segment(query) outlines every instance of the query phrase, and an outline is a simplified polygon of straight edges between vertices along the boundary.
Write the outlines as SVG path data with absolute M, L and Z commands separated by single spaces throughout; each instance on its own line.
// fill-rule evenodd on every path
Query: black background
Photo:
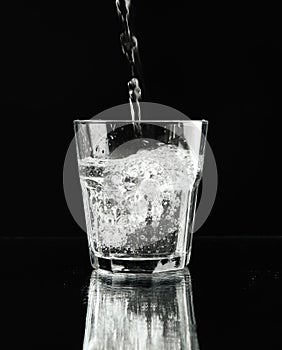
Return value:
M 185 1 L 133 0 L 132 22 L 139 44 L 145 86 L 144 100 L 168 105 L 177 109 L 194 119 L 204 117 L 210 121 L 208 139 L 216 158 L 219 175 L 219 188 L 215 205 L 206 223 L 194 237 L 192 258 L 189 267 L 191 272 L 195 313 L 200 349 L 281 349 L 282 279 L 281 251 L 282 247 L 279 226 L 280 155 L 281 81 L 281 45 L 280 11 L 265 2 L 252 8 L 237 3 L 225 5 L 195 3 Z M 127 101 L 128 66 L 119 45 L 120 24 L 113 0 L 84 3 L 28 6 L 12 3 L 0 8 L 0 43 L 1 183 L 1 227 L 0 256 L 1 293 L 0 304 L 1 344 L 3 349 L 82 349 L 87 304 L 87 290 L 91 273 L 86 235 L 76 224 L 68 210 L 63 191 L 63 166 L 66 153 L 73 136 L 73 118 L 87 119 L 106 109 Z
M 181 2 L 166 2 L 158 1 L 134 1 L 132 9 L 132 26 L 138 39 L 145 85 L 144 101 L 166 104 L 179 110 L 192 118 L 206 118 L 210 121 L 208 139 L 216 157 L 219 175 L 219 186 L 217 200 L 208 220 L 197 234 L 201 235 L 279 235 L 278 216 L 274 198 L 278 196 L 279 133 L 281 84 L 281 45 L 279 12 L 269 6 L 259 8 L 258 4 L 250 9 L 237 5 L 220 6 L 212 3 L 209 7 Z M 72 121 L 77 118 L 86 119 L 108 108 L 127 101 L 128 65 L 121 52 L 119 40 L 121 28 L 113 1 L 95 1 L 90 5 L 77 3 L 59 7 L 43 6 L 28 7 L 21 5 L 6 6 L 1 10 L 0 31 L 1 119 L 2 123 L 1 142 L 1 172 L 2 230 L 3 236 L 80 236 L 85 235 L 73 220 L 65 202 L 62 179 L 64 158 L 73 134 Z

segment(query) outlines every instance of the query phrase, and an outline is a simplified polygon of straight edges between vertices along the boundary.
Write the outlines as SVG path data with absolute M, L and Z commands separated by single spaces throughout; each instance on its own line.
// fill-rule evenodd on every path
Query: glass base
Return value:
M 101 257 L 96 256 L 90 251 L 90 257 L 91 263 L 94 269 L 100 269 L 105 270 L 109 272 L 116 273 L 147 273 L 147 274 L 163 272 L 176 271 L 184 269 L 189 262 L 190 254 L 186 254 L 182 256 L 176 256 L 165 258 L 147 258 L 143 259 L 125 258 Z

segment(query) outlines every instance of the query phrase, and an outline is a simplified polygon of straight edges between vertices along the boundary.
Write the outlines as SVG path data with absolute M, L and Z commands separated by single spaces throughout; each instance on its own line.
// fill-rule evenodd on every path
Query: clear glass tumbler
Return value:
M 201 179 L 208 122 L 204 120 L 199 121 L 183 120 L 148 120 L 132 122 L 131 120 L 74 120 L 79 173 L 82 190 L 86 221 L 91 263 L 94 268 L 100 268 L 115 272 L 143 272 L 150 273 L 182 269 L 189 263 L 198 186 Z

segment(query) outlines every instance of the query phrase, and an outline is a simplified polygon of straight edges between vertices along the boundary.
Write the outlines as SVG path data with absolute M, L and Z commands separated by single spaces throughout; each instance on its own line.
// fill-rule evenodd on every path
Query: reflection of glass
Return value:
M 155 272 L 182 269 L 189 262 L 197 191 L 202 172 L 207 126 L 207 121 L 143 121 L 137 124 L 130 121 L 108 121 L 96 120 L 80 121 L 76 120 L 75 124 L 78 164 L 85 211 L 91 260 L 93 266 L 117 272 Z
M 185 270 L 172 275 L 168 274 L 154 275 L 110 274 L 105 274 L 98 271 L 93 272 L 90 282 L 88 306 L 83 350 L 114 349 L 149 349 L 179 349 L 194 350 L 199 349 L 198 345 L 192 298 L 191 281 L 189 271 Z

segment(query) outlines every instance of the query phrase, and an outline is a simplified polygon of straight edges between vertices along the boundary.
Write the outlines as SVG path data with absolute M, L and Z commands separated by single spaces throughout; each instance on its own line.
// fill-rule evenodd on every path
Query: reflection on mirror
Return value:
M 114 349 L 176 349 L 199 350 L 193 306 L 190 272 L 186 270 L 175 273 L 165 273 L 153 275 L 113 274 L 97 271 L 93 272 L 90 281 L 84 341 L 83 350 Z

